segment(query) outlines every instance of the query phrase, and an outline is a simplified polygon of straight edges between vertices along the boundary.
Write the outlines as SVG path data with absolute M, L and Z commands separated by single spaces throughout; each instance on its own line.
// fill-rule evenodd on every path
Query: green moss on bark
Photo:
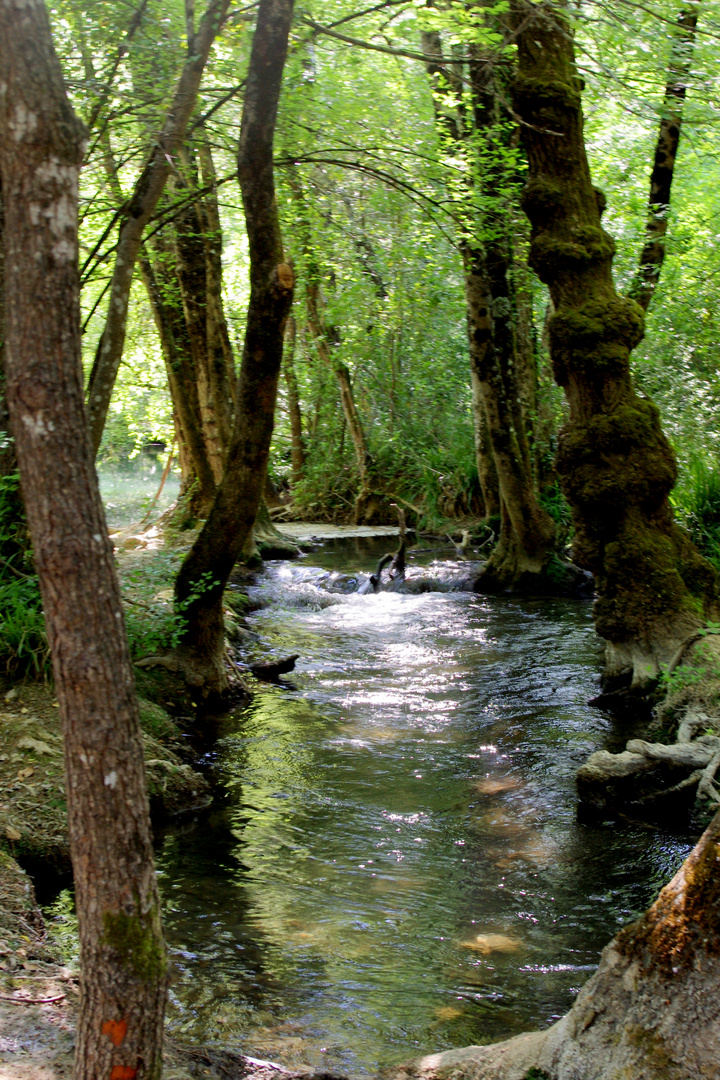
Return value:
M 138 914 L 129 915 L 124 912 L 105 912 L 103 916 L 104 941 L 119 957 L 122 964 L 132 975 L 146 983 L 161 982 L 165 979 L 167 970 L 167 958 L 160 928 L 160 921 L 158 911 L 154 909 L 144 915 Z

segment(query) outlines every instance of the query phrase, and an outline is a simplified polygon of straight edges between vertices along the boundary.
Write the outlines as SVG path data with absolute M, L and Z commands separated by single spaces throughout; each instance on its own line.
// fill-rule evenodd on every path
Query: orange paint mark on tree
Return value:
M 110 1076 L 110 1080 L 134 1080 L 137 1074 L 137 1069 L 130 1066 L 117 1065 L 113 1067 Z
M 101 1029 L 103 1035 L 107 1035 L 115 1047 L 119 1047 L 123 1041 L 127 1032 L 127 1021 L 123 1019 L 119 1021 L 109 1020 L 104 1022 Z

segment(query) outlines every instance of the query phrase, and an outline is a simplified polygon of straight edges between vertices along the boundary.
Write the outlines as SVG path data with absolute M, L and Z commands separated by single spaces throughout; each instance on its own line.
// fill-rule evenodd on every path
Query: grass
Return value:
M 695 455 L 690 460 L 680 483 L 673 493 L 672 500 L 678 520 L 689 532 L 693 541 L 705 557 L 720 571 L 720 465 Z

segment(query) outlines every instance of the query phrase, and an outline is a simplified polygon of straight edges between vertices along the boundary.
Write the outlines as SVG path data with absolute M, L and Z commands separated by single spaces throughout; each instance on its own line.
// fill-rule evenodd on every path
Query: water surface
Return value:
M 617 929 L 645 908 L 688 851 L 692 838 L 614 823 L 586 826 L 576 820 L 574 769 L 612 735 L 611 720 L 585 703 L 597 690 L 599 651 L 587 602 L 487 598 L 461 592 L 355 594 L 343 573 L 363 579 L 388 540 L 327 544 L 297 563 L 271 563 L 253 593 L 267 605 L 253 616 L 258 655 L 300 653 L 291 688 L 260 686 L 251 706 L 230 718 L 213 765 L 227 797 L 207 815 L 167 834 L 160 857 L 166 931 L 176 964 L 170 1016 L 172 1031 L 195 1040 L 230 1040 L 255 1055 L 363 1072 L 439 1048 L 500 1039 L 553 1021 L 565 1011 Z M 468 570 L 445 562 L 450 552 L 415 553 L 409 577 L 423 575 L 444 586 Z

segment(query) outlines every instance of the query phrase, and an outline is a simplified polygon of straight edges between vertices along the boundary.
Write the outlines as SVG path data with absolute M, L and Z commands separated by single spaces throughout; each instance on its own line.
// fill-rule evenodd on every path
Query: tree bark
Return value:
M 689 0 L 689 4 L 678 16 L 672 44 L 668 73 L 650 182 L 645 238 L 637 270 L 628 294 L 647 311 L 658 282 L 665 256 L 665 245 L 674 168 L 681 132 L 683 110 L 695 43 L 699 5 L 699 0 Z
M 223 664 L 224 631 L 221 600 L 226 581 L 253 527 L 265 482 L 286 321 L 292 302 L 294 279 L 292 268 L 285 261 L 273 179 L 273 139 L 294 0 L 261 0 L 249 67 L 238 155 L 238 170 L 249 239 L 251 289 L 233 435 L 223 479 L 207 521 L 179 573 L 176 585 L 176 602 L 185 619 L 185 630 L 173 658 L 190 683 L 201 687 L 204 694 L 222 691 L 228 683 Z
M 141 174 L 125 209 L 120 227 L 106 323 L 97 350 L 87 390 L 88 416 L 93 447 L 96 454 L 101 440 L 111 396 L 124 346 L 129 298 L 134 269 L 144 230 L 154 211 L 173 167 L 172 160 L 182 145 L 185 133 L 195 102 L 205 64 L 215 37 L 226 15 L 229 0 L 210 0 L 185 64 L 162 130 L 159 134 L 150 157 Z
M 64 734 L 67 803 L 81 948 L 81 1001 L 77 1027 L 76 1080 L 159 1077 L 167 969 L 154 871 L 142 747 L 131 665 L 124 633 L 120 596 L 98 488 L 83 404 L 80 335 L 77 228 L 78 179 L 85 135 L 67 100 L 42 0 L 1 0 L 0 5 L 0 173 L 6 212 L 7 393 L 17 444 L 23 492 L 41 588 Z
M 674 521 L 668 495 L 676 479 L 675 457 L 662 431 L 657 406 L 635 393 L 629 366 L 630 353 L 644 335 L 643 311 L 635 302 L 617 295 L 611 273 L 614 244 L 599 222 L 604 198 L 592 185 L 584 146 L 580 80 L 576 71 L 571 33 L 563 16 L 549 2 L 536 5 L 516 0 L 514 10 L 520 67 L 512 89 L 529 161 L 529 179 L 522 201 L 532 227 L 530 263 L 549 288 L 555 310 L 548 327 L 555 380 L 564 388 L 571 413 L 559 444 L 558 471 L 575 520 L 574 559 L 596 576 L 595 624 L 606 643 L 606 678 L 640 687 L 657 676 L 660 665 L 669 663 L 680 643 L 706 619 L 718 617 L 718 578 Z

